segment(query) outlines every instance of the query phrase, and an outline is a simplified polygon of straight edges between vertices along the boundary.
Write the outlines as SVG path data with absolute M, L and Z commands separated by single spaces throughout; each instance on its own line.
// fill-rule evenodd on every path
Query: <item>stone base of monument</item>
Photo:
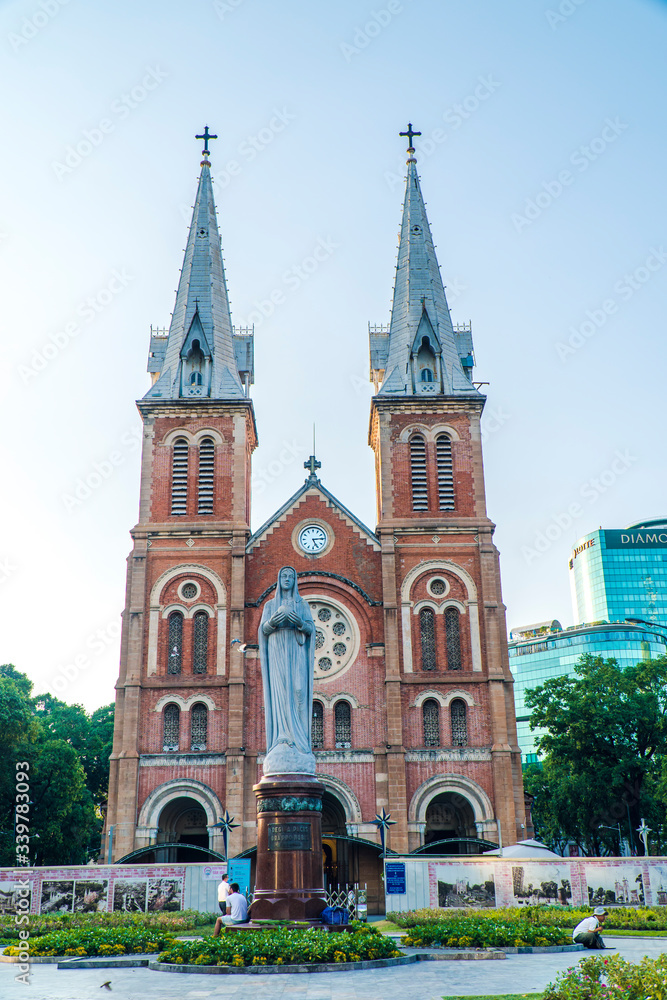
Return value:
M 268 919 L 311 920 L 315 923 L 326 906 L 322 856 L 321 825 L 323 786 L 312 776 L 301 774 L 266 775 L 254 788 L 257 799 L 258 842 L 254 899 L 250 909 L 250 920 Z

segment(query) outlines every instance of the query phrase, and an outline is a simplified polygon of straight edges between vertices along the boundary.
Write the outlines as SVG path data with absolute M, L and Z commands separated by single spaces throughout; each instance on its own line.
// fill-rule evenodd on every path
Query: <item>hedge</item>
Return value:
M 169 946 L 174 939 L 170 936 L 154 929 L 136 928 L 115 928 L 81 928 L 58 931 L 31 938 L 27 944 L 30 957 L 51 956 L 102 956 L 147 953 L 156 953 Z M 15 956 L 26 951 L 26 946 L 10 945 L 3 950 L 4 955 Z
M 564 927 L 572 929 L 583 919 L 593 913 L 593 907 L 567 907 L 552 905 L 501 908 L 496 910 L 481 909 L 425 908 L 419 910 L 387 914 L 387 919 L 402 928 L 410 928 L 453 918 L 464 913 L 470 916 L 492 922 L 510 923 L 516 920 L 535 924 L 541 927 Z M 667 930 L 667 907 L 610 907 L 605 924 L 605 929 L 640 929 Z
M 561 928 L 547 927 L 524 920 L 492 921 L 473 915 L 463 914 L 458 911 L 446 918 L 412 926 L 402 940 L 403 945 L 415 947 L 437 945 L 446 947 L 469 948 L 538 946 L 543 947 L 567 944 L 571 944 L 571 933 Z
M 19 937 L 19 931 L 28 928 L 32 938 L 59 930 L 101 928 L 125 928 L 150 929 L 167 933 L 181 934 L 215 922 L 217 914 L 202 913 L 194 910 L 184 910 L 175 912 L 137 913 L 107 912 L 89 913 L 66 913 L 35 915 L 29 915 L 29 923 L 19 925 L 13 915 L 0 915 L 0 939 L 15 939 Z

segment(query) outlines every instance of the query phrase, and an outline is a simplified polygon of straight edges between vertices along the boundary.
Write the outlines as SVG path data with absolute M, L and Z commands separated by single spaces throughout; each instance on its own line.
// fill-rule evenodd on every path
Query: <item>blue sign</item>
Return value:
M 238 883 L 242 894 L 246 896 L 250 889 L 251 863 L 250 859 L 233 859 L 228 862 L 229 883 Z
M 406 894 L 406 868 L 405 863 L 391 862 L 387 862 L 385 867 L 386 879 L 386 894 Z

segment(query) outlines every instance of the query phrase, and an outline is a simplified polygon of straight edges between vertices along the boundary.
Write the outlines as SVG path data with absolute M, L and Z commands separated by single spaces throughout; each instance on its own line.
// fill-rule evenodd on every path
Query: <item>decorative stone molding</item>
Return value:
M 460 436 L 456 429 L 447 424 L 443 423 L 431 426 L 415 422 L 410 424 L 403 429 L 398 440 L 402 443 L 406 443 L 414 433 L 421 433 L 427 441 L 435 441 L 437 436 L 444 433 L 448 435 L 453 442 L 460 442 Z M 434 389 L 437 388 L 433 382 Z
M 221 766 L 226 766 L 226 755 L 217 753 L 166 753 L 146 754 L 139 755 L 139 767 L 164 767 Z
M 436 796 L 447 793 L 460 796 L 466 799 L 472 808 L 475 822 L 486 822 L 494 819 L 494 811 L 490 798 L 481 786 L 471 779 L 455 774 L 445 774 L 435 776 L 422 783 L 414 794 L 410 803 L 408 813 L 408 821 L 426 822 L 426 813 L 429 804 Z
M 210 711 L 215 711 L 217 706 L 210 695 L 203 692 L 192 695 L 186 699 L 175 693 L 167 693 L 160 698 L 152 710 L 157 713 L 161 713 L 166 705 L 171 703 L 177 704 L 182 711 L 189 711 L 193 704 L 198 703 L 204 703 Z
M 305 811 L 322 811 L 322 800 L 317 798 L 290 796 L 281 796 L 283 797 L 261 798 L 257 800 L 257 812 L 267 812 L 274 811 L 294 813 Z
M 208 827 L 219 821 L 223 814 L 223 805 L 211 788 L 202 782 L 189 778 L 181 778 L 166 782 L 156 788 L 145 800 L 140 811 L 137 825 L 145 827 L 158 827 L 161 813 L 167 804 L 175 799 L 183 797 L 191 798 L 205 810 Z
M 478 748 L 455 748 L 453 749 L 438 749 L 407 751 L 405 755 L 405 760 L 413 762 L 436 762 L 455 761 L 467 762 L 490 761 L 492 759 L 490 750 Z
M 319 750 L 314 752 L 317 761 L 323 763 L 374 763 L 375 757 L 372 751 L 345 750 Z
M 319 782 L 325 786 L 325 789 L 332 793 L 344 808 L 346 816 L 346 824 L 360 824 L 362 821 L 362 814 L 360 804 L 353 790 L 343 781 L 331 775 L 317 773 L 316 777 Z

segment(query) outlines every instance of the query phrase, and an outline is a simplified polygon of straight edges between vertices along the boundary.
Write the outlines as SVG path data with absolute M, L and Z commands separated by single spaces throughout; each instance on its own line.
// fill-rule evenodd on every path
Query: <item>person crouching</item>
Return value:
M 588 949 L 598 949 L 603 950 L 607 949 L 601 937 L 600 931 L 604 924 L 608 912 L 603 907 L 599 906 L 594 909 L 593 915 L 585 918 L 576 926 L 573 932 L 573 942 L 577 944 L 581 944 Z

